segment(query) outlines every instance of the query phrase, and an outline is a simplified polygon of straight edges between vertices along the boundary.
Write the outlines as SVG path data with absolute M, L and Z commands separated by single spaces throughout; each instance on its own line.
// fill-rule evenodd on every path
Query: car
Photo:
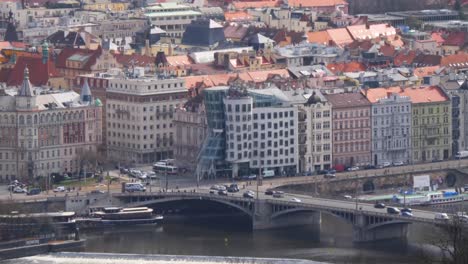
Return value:
M 301 200 L 295 197 L 291 198 L 291 201 L 301 203 L 299 202 L 303 202 Z
M 93 190 L 89 193 L 94 194 L 104 194 L 105 192 L 101 190 Z
M 398 208 L 394 207 L 387 207 L 387 213 L 392 214 L 400 214 L 401 212 Z
M 235 192 L 239 192 L 239 189 L 237 184 L 232 184 L 230 185 L 226 188 L 228 192 L 235 193 Z
M 412 213 L 412 209 L 407 207 L 400 209 L 401 212 L 407 212 Z
M 218 193 L 218 195 L 225 196 L 229 195 L 228 194 L 226 190 L 219 190 Z
M 257 175 L 253 174 L 249 175 L 245 178 L 251 180 L 253 179 L 256 179 L 257 177 Z
M 393 163 L 393 166 L 403 166 L 404 164 L 404 162 L 402 161 L 397 161 Z
M 391 166 L 391 163 L 389 162 L 384 162 L 381 164 L 382 168 L 389 167 Z
M 13 193 L 25 193 L 27 192 L 26 189 L 22 188 L 18 186 L 13 189 Z
M 374 208 L 382 209 L 386 208 L 386 205 L 383 203 L 375 203 Z
M 284 192 L 280 191 L 275 191 L 272 196 L 275 198 L 280 198 L 284 197 Z
M 217 190 L 210 189 L 209 193 L 212 194 L 216 194 L 217 192 Z
M 65 192 L 66 188 L 63 186 L 59 186 L 57 187 L 52 191 L 57 192 Z
M 119 169 L 121 174 L 128 174 L 129 173 L 129 169 L 127 168 L 120 167 L 122 168 Z
M 343 197 L 348 200 L 354 199 L 353 198 L 353 197 L 349 195 L 344 195 Z
M 348 171 L 356 171 L 360 169 L 358 166 L 353 166 L 346 169 Z
M 216 191 L 220 190 L 220 186 L 218 185 L 212 185 L 210 188 L 210 190 L 216 190 Z
M 253 200 L 254 196 L 254 193 L 251 191 L 247 191 L 243 193 L 243 197 L 246 198 L 252 198 Z
M 331 171 L 327 172 L 324 176 L 324 178 L 335 178 L 336 176 L 336 174 Z
M 274 191 L 272 189 L 268 189 L 265 191 L 265 195 L 273 195 Z
M 328 173 L 328 170 L 324 170 L 326 169 L 322 170 L 319 170 L 317 173 L 317 174 L 322 175 L 324 175 Z
M 158 179 L 158 177 L 155 172 L 148 172 L 146 173 L 147 177 L 147 178 L 152 179 Z
M 365 168 L 363 169 L 367 170 L 376 169 L 376 166 L 372 165 L 367 165 L 363 167 Z
M 27 195 L 37 195 L 41 193 L 41 189 L 37 188 L 33 188 L 29 190 L 28 189 Z
M 439 220 L 446 221 L 450 219 L 448 215 L 446 214 L 448 213 L 436 213 L 434 217 L 435 220 Z
M 413 214 L 410 212 L 406 211 L 402 211 L 401 214 L 401 216 L 409 217 L 413 217 Z

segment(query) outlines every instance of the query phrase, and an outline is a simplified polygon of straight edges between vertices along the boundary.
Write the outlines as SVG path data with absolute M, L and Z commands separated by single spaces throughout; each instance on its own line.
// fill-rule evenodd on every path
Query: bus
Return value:
M 175 166 L 166 165 L 158 162 L 153 165 L 153 171 L 157 173 L 164 174 L 164 173 L 171 174 L 177 174 L 178 170 L 179 169 Z

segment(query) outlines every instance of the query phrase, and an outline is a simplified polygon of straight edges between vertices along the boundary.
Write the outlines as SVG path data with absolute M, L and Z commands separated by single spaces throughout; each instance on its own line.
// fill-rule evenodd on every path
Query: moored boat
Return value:
M 128 208 L 112 207 L 108 207 L 106 208 L 102 208 L 91 213 L 89 218 L 77 219 L 79 226 L 84 227 L 101 227 L 110 226 L 133 225 L 155 225 L 161 222 L 164 216 L 158 215 L 153 215 L 153 209 L 145 207 Z

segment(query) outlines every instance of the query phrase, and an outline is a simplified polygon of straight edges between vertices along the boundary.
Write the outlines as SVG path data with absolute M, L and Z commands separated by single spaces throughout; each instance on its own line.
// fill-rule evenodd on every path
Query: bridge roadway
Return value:
M 407 217 L 396 214 L 388 214 L 385 209 L 374 208 L 373 204 L 358 202 L 357 205 L 358 209 L 356 212 L 356 201 L 327 199 L 310 196 L 285 193 L 283 198 L 274 198 L 270 195 L 266 195 L 263 191 L 258 193 L 258 200 L 273 205 L 292 207 L 298 210 L 310 210 L 323 212 L 342 213 L 351 213 L 353 214 L 357 212 L 362 215 L 380 217 L 408 222 L 432 223 L 430 224 L 441 223 L 440 221 L 435 220 L 435 212 L 430 211 L 418 210 L 413 209 L 413 217 Z M 199 189 L 194 191 L 182 190 L 177 192 L 130 193 L 112 194 L 117 198 L 131 199 L 127 206 L 142 206 L 150 204 L 158 197 L 171 198 L 171 200 L 188 200 L 192 199 L 209 200 L 219 200 L 229 202 L 237 201 L 250 202 L 255 206 L 256 200 L 256 193 L 254 199 L 242 197 L 243 191 L 235 193 L 231 193 L 227 196 L 209 193 L 209 189 Z M 298 198 L 301 202 L 294 201 L 293 198 Z

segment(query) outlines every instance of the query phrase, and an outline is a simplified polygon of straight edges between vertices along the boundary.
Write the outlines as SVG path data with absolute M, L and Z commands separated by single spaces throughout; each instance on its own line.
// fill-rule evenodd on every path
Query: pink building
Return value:
M 371 104 L 361 93 L 343 93 L 341 94 L 334 94 L 326 95 L 327 100 L 331 103 L 332 107 L 333 136 L 332 145 L 333 166 L 338 170 L 342 170 L 346 167 L 355 166 L 363 166 L 371 163 L 371 125 L 370 118 Z

